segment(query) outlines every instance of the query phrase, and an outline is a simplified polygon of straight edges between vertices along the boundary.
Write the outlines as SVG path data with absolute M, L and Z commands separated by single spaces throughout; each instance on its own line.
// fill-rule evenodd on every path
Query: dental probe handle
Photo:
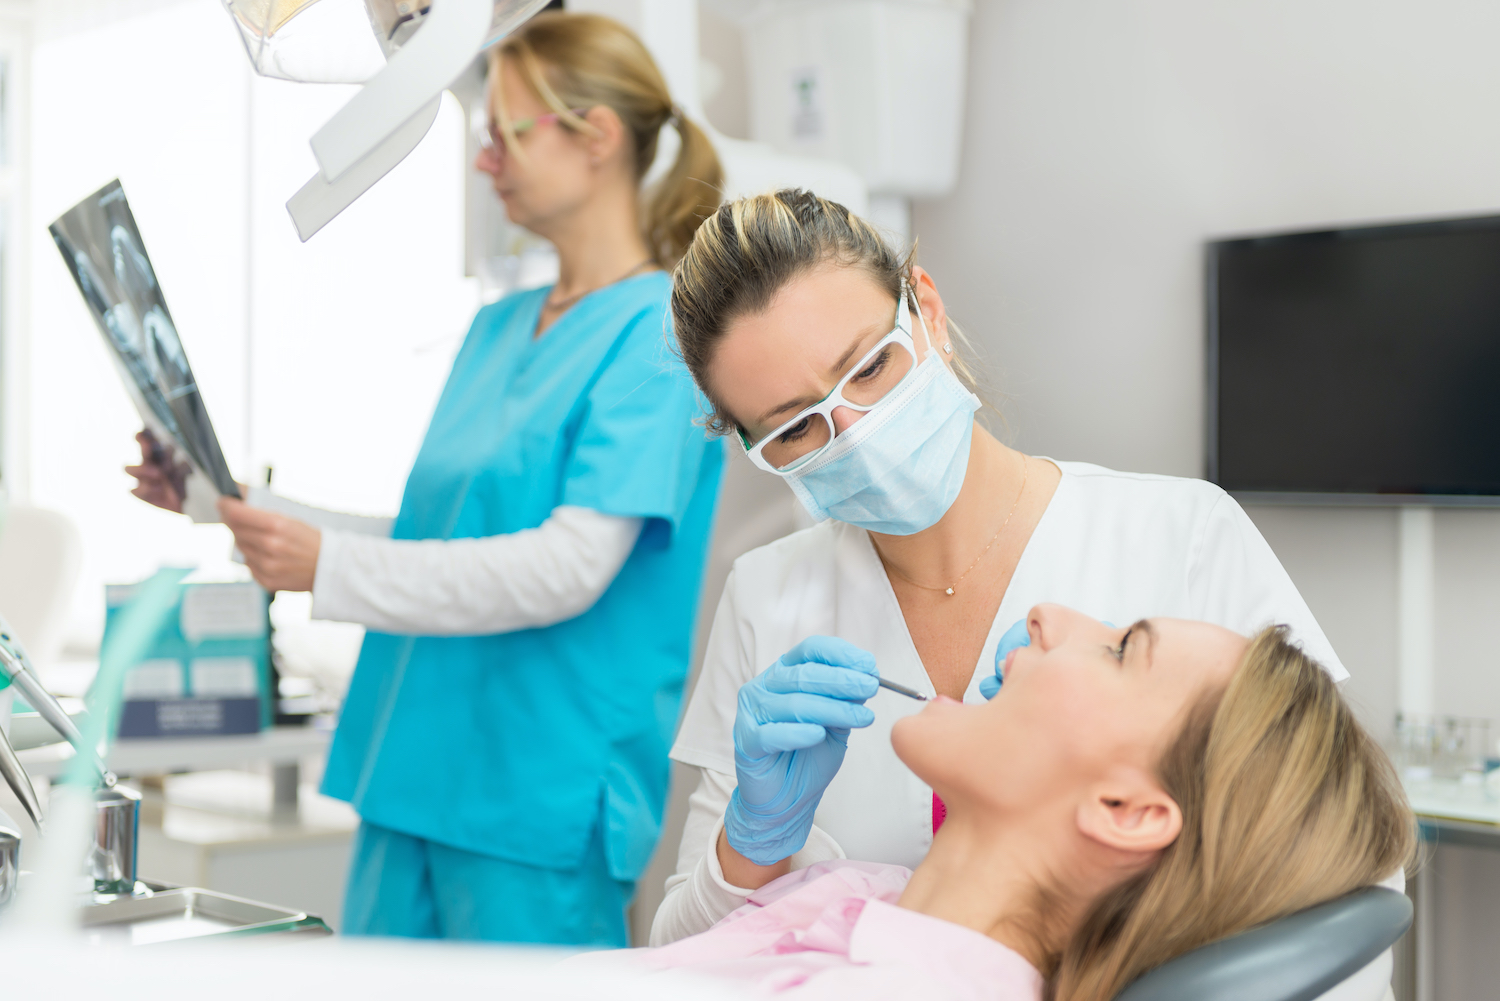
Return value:
M 82 754 L 91 756 L 105 786 L 113 787 L 117 780 L 94 750 L 86 747 L 83 737 L 73 720 L 26 666 L 24 653 L 9 632 L 0 631 L 0 667 L 28 704 L 34 708 L 40 716 Z
M 42 824 L 42 811 L 36 794 L 29 777 L 4 731 L 0 729 L 0 773 L 39 831 Z
M 928 697 L 912 689 L 894 682 L 882 678 L 878 680 L 878 685 L 896 693 L 918 701 L 929 701 Z

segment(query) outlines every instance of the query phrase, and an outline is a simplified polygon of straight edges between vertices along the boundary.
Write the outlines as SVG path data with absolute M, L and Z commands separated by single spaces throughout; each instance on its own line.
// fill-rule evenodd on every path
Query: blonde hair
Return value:
M 517 149 L 515 133 L 500 101 L 501 59 L 510 59 L 540 100 L 558 114 L 560 123 L 579 132 L 593 133 L 595 128 L 571 109 L 607 106 L 619 116 L 633 142 L 635 176 L 638 184 L 644 179 L 656 156 L 661 128 L 672 123 L 682 141 L 674 164 L 649 195 L 643 210 L 643 236 L 658 265 L 671 269 L 689 245 L 698 226 L 720 205 L 723 171 L 708 136 L 673 104 L 667 85 L 652 57 L 637 37 L 621 23 L 599 15 L 547 12 L 534 17 L 489 53 L 491 94 L 502 136 L 510 149 Z
M 1417 844 L 1414 818 L 1390 761 L 1356 719 L 1325 670 L 1288 641 L 1286 627 L 1272 627 L 1257 635 L 1225 690 L 1212 693 L 1190 711 L 1180 734 L 1158 764 L 1158 778 L 1182 809 L 1183 831 L 1150 868 L 1100 899 L 1057 960 L 1046 996 L 1057 1001 L 1108 1001 L 1144 972 L 1193 949 L 1381 881 L 1413 861 Z
M 916 249 L 902 259 L 872 225 L 840 204 L 800 189 L 785 189 L 725 203 L 702 225 L 674 271 L 671 302 L 675 334 L 683 360 L 712 408 L 705 425 L 716 435 L 734 431 L 735 423 L 711 393 L 706 373 L 719 343 L 733 320 L 765 310 L 782 287 L 814 268 L 827 263 L 864 270 L 896 300 L 904 282 L 911 282 Z M 969 344 L 950 319 L 949 335 L 963 349 L 949 360 L 954 372 L 971 390 L 977 390 L 974 372 L 964 359 Z

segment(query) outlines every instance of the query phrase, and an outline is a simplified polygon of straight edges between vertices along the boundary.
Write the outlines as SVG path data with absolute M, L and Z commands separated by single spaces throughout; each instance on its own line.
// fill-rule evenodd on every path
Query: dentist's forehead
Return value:
M 729 416 L 754 436 L 781 424 L 801 409 L 819 402 L 860 354 L 861 345 L 870 344 L 889 331 L 895 310 L 890 294 L 862 269 L 825 264 L 784 285 L 764 311 L 735 318 L 718 347 L 710 367 L 711 388 Z

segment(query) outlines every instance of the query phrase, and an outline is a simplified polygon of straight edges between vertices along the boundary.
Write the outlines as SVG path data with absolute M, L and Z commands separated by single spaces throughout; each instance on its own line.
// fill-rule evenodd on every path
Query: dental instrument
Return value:
M 882 678 L 878 680 L 878 685 L 896 693 L 918 701 L 929 701 L 928 697 L 910 688 Z
M 26 702 L 51 726 L 80 753 L 92 756 L 94 765 L 105 788 L 113 788 L 118 780 L 96 753 L 87 747 L 82 734 L 67 713 L 57 701 L 42 685 L 35 674 L 24 648 L 3 617 L 0 617 L 0 669 Z
M 25 770 L 4 731 L 0 731 L 0 776 L 10 788 L 34 824 L 40 829 L 42 822 L 42 812 L 39 801 L 29 776 Z M 0 886 L 0 903 L 4 898 L 3 886 Z

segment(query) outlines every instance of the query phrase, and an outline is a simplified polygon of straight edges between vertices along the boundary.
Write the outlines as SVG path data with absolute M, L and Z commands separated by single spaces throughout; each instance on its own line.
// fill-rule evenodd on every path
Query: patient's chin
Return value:
M 912 759 L 913 751 L 917 751 L 916 757 L 921 758 L 919 749 L 922 742 L 920 713 L 897 720 L 892 726 L 891 737 L 892 746 L 901 761 L 917 772 L 917 766 Z
M 933 772 L 941 769 L 944 752 L 946 728 L 941 718 L 946 715 L 939 707 L 939 703 L 935 701 L 918 713 L 898 720 L 892 726 L 891 743 L 899 759 L 919 777 L 930 784 Z

